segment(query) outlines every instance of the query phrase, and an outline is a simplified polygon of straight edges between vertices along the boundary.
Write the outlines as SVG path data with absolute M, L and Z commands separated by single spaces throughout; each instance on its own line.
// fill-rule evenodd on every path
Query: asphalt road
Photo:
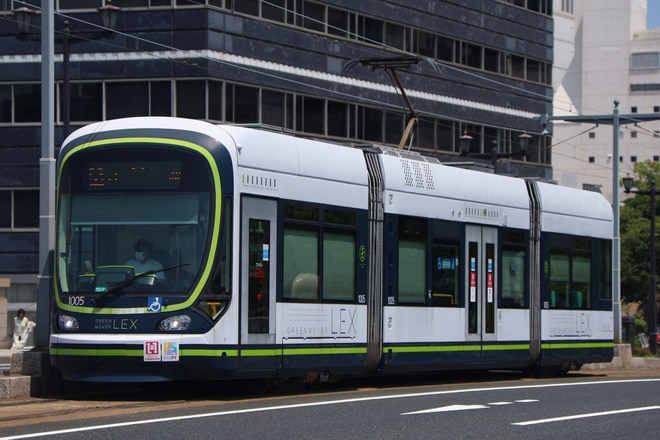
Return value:
M 134 388 L 55 399 L 32 399 L 22 402 L 3 402 L 0 406 L 0 439 L 40 437 L 78 439 L 154 438 L 171 439 L 354 439 L 558 439 L 660 439 L 660 371 L 632 374 L 573 374 L 559 379 L 529 379 L 517 374 L 505 373 L 444 375 L 400 378 L 350 380 L 311 391 L 281 390 L 265 395 L 247 395 L 240 390 L 215 384 L 190 384 L 180 387 L 166 385 L 148 393 Z

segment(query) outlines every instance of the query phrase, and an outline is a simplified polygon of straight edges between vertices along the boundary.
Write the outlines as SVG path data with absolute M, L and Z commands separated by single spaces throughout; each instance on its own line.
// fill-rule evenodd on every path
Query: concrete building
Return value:
M 551 112 L 553 45 L 552 0 L 360 0 L 308 0 L 112 0 L 112 5 L 122 8 L 113 35 L 101 28 L 97 8 L 108 5 L 106 0 L 60 0 L 55 3 L 56 54 L 62 53 L 65 21 L 70 28 L 70 100 L 63 99 L 63 58 L 57 54 L 55 64 L 56 114 L 55 150 L 64 141 L 65 104 L 69 104 L 71 129 L 99 120 L 140 115 L 177 116 L 219 122 L 262 124 L 281 127 L 303 135 L 340 142 L 398 145 L 408 121 L 408 110 L 386 69 L 354 61 L 369 58 L 416 57 L 397 72 L 420 118 L 412 137 L 404 146 L 449 161 L 462 161 L 459 138 L 464 132 L 473 137 L 470 149 L 473 161 L 480 154 L 487 165 L 494 144 L 500 153 L 516 153 L 518 136 L 525 132 L 533 136 L 527 156 L 502 160 L 497 172 L 552 179 L 550 153 L 538 122 L 539 115 Z M 42 4 L 37 1 L 0 0 L 0 236 L 0 277 L 11 280 L 7 293 L 10 316 L 19 303 L 32 314 L 35 301 L 38 268 L 39 220 L 40 96 L 40 21 L 20 36 L 13 10 Z
M 660 119 L 660 29 L 646 30 L 648 0 L 554 0 L 555 33 L 555 57 L 553 69 L 554 97 L 553 112 L 555 116 L 578 115 L 612 115 L 615 99 L 619 101 L 620 114 L 644 114 L 657 113 Z M 556 121 L 553 128 L 551 146 L 555 181 L 562 185 L 600 191 L 612 201 L 612 161 L 618 160 L 621 177 L 632 173 L 634 162 L 647 160 L 660 161 L 660 121 L 622 125 L 619 134 L 619 158 L 613 158 L 613 131 L 611 125 L 580 124 Z

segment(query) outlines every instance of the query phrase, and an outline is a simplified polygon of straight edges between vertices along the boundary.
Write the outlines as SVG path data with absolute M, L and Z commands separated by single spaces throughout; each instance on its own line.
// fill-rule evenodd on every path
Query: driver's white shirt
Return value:
M 124 265 L 134 267 L 135 273 L 136 275 L 144 273 L 152 270 L 157 271 L 163 269 L 163 266 L 158 262 L 150 258 L 150 259 L 141 262 L 135 259 L 130 260 Z M 156 278 L 163 281 L 167 281 L 166 280 L 165 272 L 161 271 L 155 273 Z

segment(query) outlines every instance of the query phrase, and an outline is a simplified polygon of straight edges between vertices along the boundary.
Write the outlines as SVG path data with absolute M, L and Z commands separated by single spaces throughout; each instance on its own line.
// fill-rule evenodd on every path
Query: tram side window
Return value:
M 612 300 L 612 246 L 611 241 L 607 240 L 601 240 L 600 245 L 600 269 L 599 273 L 600 293 L 600 298 L 606 300 Z
M 398 302 L 404 304 L 426 304 L 426 264 L 427 230 L 427 223 L 425 219 L 406 217 L 401 217 L 399 221 L 398 271 Z
M 354 211 L 345 209 L 292 204 L 286 204 L 284 210 L 283 273 L 283 299 L 298 301 L 356 301 L 356 215 Z
M 521 231 L 504 230 L 502 238 L 501 289 L 502 307 L 507 308 L 525 308 L 527 304 L 526 285 L 527 274 L 526 267 L 526 240 L 525 233 Z
M 285 227 L 284 231 L 283 252 L 284 263 L 283 266 L 284 294 L 285 298 L 296 300 L 318 300 L 319 296 L 319 290 L 318 281 L 319 277 L 318 268 L 318 234 L 316 231 L 301 229 L 294 227 Z
M 579 309 L 591 309 L 591 283 L 592 265 L 591 240 L 586 238 L 563 237 L 555 235 L 551 237 L 550 276 L 550 308 Z
M 459 289 L 460 287 L 460 247 L 459 242 L 451 242 L 444 240 L 433 239 L 432 282 L 432 306 L 456 306 L 460 305 Z

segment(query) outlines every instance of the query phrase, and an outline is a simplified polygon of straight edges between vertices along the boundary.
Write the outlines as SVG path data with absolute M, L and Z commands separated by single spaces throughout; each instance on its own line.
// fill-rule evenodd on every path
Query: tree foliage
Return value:
M 624 302 L 635 302 L 648 303 L 650 286 L 650 246 L 651 240 L 650 233 L 651 203 L 649 195 L 636 194 L 624 201 L 624 205 L 620 210 L 621 252 L 621 294 Z M 634 168 L 635 178 L 633 186 L 636 190 L 645 191 L 650 191 L 652 182 L 657 182 L 656 191 L 660 192 L 660 162 L 647 161 L 635 163 Z M 657 209 L 660 204 L 660 198 L 656 196 L 656 231 L 660 226 L 657 220 Z M 658 273 L 658 258 L 656 245 L 656 273 Z

